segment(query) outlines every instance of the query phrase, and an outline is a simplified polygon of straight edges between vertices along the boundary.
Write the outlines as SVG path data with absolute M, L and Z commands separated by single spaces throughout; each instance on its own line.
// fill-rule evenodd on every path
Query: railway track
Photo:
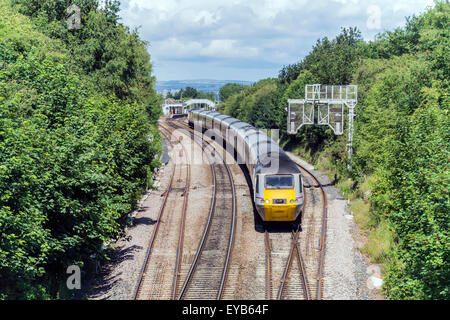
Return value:
M 274 234 L 272 239 L 275 245 L 275 250 L 272 249 L 271 239 L 268 231 L 266 229 L 265 234 L 266 262 L 266 299 L 269 300 L 274 296 L 279 300 L 283 299 L 294 300 L 309 300 L 311 299 L 304 263 L 298 243 L 299 232 L 296 230 L 292 230 L 291 234 L 287 233 L 282 233 Z M 274 282 L 279 283 L 278 292 L 274 291 L 278 288 L 273 286 L 273 278 L 280 279 Z M 287 252 L 285 243 L 289 243 L 289 236 L 291 237 L 290 246 Z M 274 255 L 275 263 L 271 262 Z M 298 261 L 295 264 L 294 260 Z M 274 267 L 271 266 L 274 263 Z
M 272 292 L 272 268 L 271 251 L 271 247 L 269 234 L 267 230 L 265 232 L 265 245 L 266 253 L 265 251 L 266 259 L 266 282 L 265 280 L 266 286 L 266 292 L 265 294 L 266 300 L 271 300 Z
M 187 205 L 189 196 L 191 175 L 190 177 L 190 164 L 188 167 L 184 197 L 182 212 L 182 218 L 180 228 L 179 237 L 176 255 L 176 259 L 175 268 L 172 286 L 172 291 L 171 300 L 175 300 L 177 295 L 178 279 L 179 281 L 181 263 L 183 251 L 183 245 L 185 229 Z M 187 159 L 187 154 L 186 150 L 183 145 L 184 154 L 185 154 Z
M 310 193 L 311 203 L 308 204 L 311 210 L 311 214 L 306 220 L 308 226 L 306 234 L 306 238 L 301 241 L 306 243 L 304 251 L 299 244 L 300 232 L 294 230 L 291 235 L 285 233 L 272 234 L 272 240 L 266 230 L 265 235 L 266 259 L 266 290 L 265 295 L 267 300 L 273 297 L 280 299 L 322 299 L 323 295 L 323 280 L 327 222 L 327 201 L 326 194 L 323 187 L 315 176 L 300 164 L 296 162 L 299 167 L 312 181 L 310 184 Z M 322 211 L 320 217 L 316 212 L 319 206 L 316 204 L 319 200 L 316 194 L 316 189 L 320 189 L 320 201 L 322 204 Z M 316 280 L 316 284 L 312 285 L 308 284 L 308 278 Z M 286 242 L 292 242 L 289 251 L 286 250 Z M 302 253 L 306 255 L 310 263 L 306 263 Z M 305 191 L 305 209 L 308 195 Z M 316 272 L 310 271 L 317 265 Z M 186 124 L 182 123 L 184 128 L 189 128 Z M 320 237 L 316 235 L 320 228 Z M 318 239 L 318 246 L 316 246 L 316 239 Z M 294 263 L 294 258 L 298 263 Z M 279 282 L 280 286 L 276 286 Z
M 285 270 L 283 274 L 277 298 L 278 300 L 285 299 L 302 299 L 309 300 L 310 298 L 309 290 L 303 261 L 298 244 L 299 231 L 292 231 L 291 235 L 292 239 L 291 247 L 286 265 Z M 295 264 L 293 260 L 297 257 L 297 264 Z M 296 268 L 298 270 L 292 270 Z
M 304 190 L 309 189 L 311 201 L 308 198 L 308 192 L 304 191 L 305 203 L 305 209 L 311 212 L 302 219 L 302 225 L 305 224 L 306 226 L 302 233 L 297 230 L 291 231 L 291 245 L 288 253 L 286 250 L 286 245 L 289 241 L 286 233 L 273 234 L 271 242 L 269 231 L 265 230 L 266 266 L 266 299 L 270 300 L 274 295 L 278 300 L 285 299 L 294 300 L 303 299 L 307 300 L 314 299 L 321 300 L 323 296 L 323 282 L 326 242 L 327 220 L 327 198 L 323 187 L 317 178 L 310 172 L 296 161 L 297 166 L 313 181 Z M 322 204 L 321 213 L 317 214 L 317 204 L 318 200 L 314 190 L 320 189 L 320 201 Z M 314 287 L 309 284 L 307 279 L 316 279 Z M 309 263 L 305 263 L 302 252 L 307 256 Z M 320 235 L 317 236 L 318 230 L 317 226 L 320 226 Z M 299 244 L 300 234 L 304 233 L 303 234 L 302 240 Z M 274 283 L 279 284 L 278 291 Z M 304 250 L 301 249 L 301 243 L 303 244 Z M 318 245 L 316 245 L 316 239 L 318 239 Z M 297 261 L 296 265 L 293 260 Z M 313 272 L 314 268 L 317 272 Z
M 193 141 L 201 146 L 205 153 L 215 158 L 215 161 L 210 162 L 213 169 L 214 189 L 213 201 L 211 205 L 209 217 L 198 249 L 183 285 L 178 295 L 178 299 L 221 299 L 224 289 L 228 271 L 229 263 L 233 246 L 236 218 L 236 200 L 235 189 L 232 175 L 230 169 L 221 155 L 215 148 L 212 143 L 198 137 L 193 130 L 186 126 L 175 123 L 175 121 L 168 121 L 167 124 L 176 129 L 184 129 L 189 131 L 189 136 Z
M 173 298 L 176 294 L 177 281 L 179 272 L 180 259 L 183 249 L 184 229 L 189 196 L 190 182 L 190 166 L 186 150 L 182 144 L 178 143 L 181 147 L 179 155 L 183 154 L 186 160 L 185 165 L 174 163 L 169 185 L 163 194 L 164 198 L 162 202 L 153 232 L 148 245 L 143 265 L 140 271 L 134 293 L 134 299 L 168 299 Z M 165 239 L 166 241 L 157 237 L 160 230 L 166 235 L 173 235 L 178 233 L 175 260 L 173 263 L 173 253 L 167 248 L 171 243 L 175 243 L 174 239 Z M 176 198 L 183 197 L 183 201 L 180 215 L 176 215 L 172 214 L 164 216 L 168 206 L 168 199 L 174 197 L 170 204 L 173 213 L 178 211 L 176 207 L 178 202 Z M 169 279 L 162 280 L 161 278 L 167 275 L 166 269 L 170 269 L 171 265 L 175 268 L 172 281 L 168 281 Z M 163 132 L 169 144 L 173 150 L 173 145 L 167 134 Z M 179 182 L 183 182 L 183 170 L 186 176 L 184 186 Z M 178 227 L 178 232 L 170 232 Z M 171 284 L 171 288 L 167 287 Z
M 294 159 L 292 160 L 296 163 L 302 172 L 304 172 L 313 182 L 310 186 L 310 198 L 312 199 L 307 201 L 307 192 L 305 192 L 305 210 L 308 203 L 316 203 L 318 199 L 315 192 L 318 188 L 320 191 L 320 200 L 322 207 L 319 212 L 316 205 L 313 207 L 310 215 L 304 217 L 302 225 L 306 223 L 304 232 L 307 235 L 300 241 L 304 244 L 306 256 L 310 258 L 309 268 L 304 269 L 310 269 L 315 264 L 317 264 L 316 273 L 309 278 L 316 278 L 316 284 L 313 288 L 315 299 L 320 301 L 323 297 L 323 287 L 324 269 L 327 231 L 327 197 L 323 186 L 313 174 Z M 316 227 L 320 225 L 320 232 Z M 300 246 L 298 246 L 298 251 L 300 251 Z
M 185 124 L 178 121 L 167 121 L 163 130 L 171 134 L 177 129 L 185 130 L 184 134 L 190 137 L 195 143 L 199 145 L 207 156 L 210 163 L 214 186 L 209 215 L 201 240 L 194 258 L 189 260 L 190 268 L 185 261 L 181 269 L 187 200 L 184 201 L 174 268 L 170 299 L 221 299 L 223 294 L 228 272 L 228 268 L 233 244 L 236 215 L 236 199 L 233 178 L 230 170 L 223 158 L 213 144 L 201 138 L 190 128 Z M 327 220 L 327 201 L 325 191 L 317 178 L 297 162 L 298 167 L 312 180 L 310 194 L 315 209 L 318 198 L 314 187 L 320 189 L 322 206 L 321 223 L 313 219 L 306 219 L 308 226 L 305 239 L 299 243 L 300 234 L 297 230 L 287 233 L 270 235 L 265 231 L 266 263 L 266 298 L 289 299 L 322 299 Z M 161 218 L 158 219 L 147 252 L 145 266 L 141 272 L 144 277 Z M 317 266 L 315 275 L 310 276 L 313 263 L 305 263 L 300 245 L 307 242 L 304 252 L 310 261 L 315 259 Z M 161 217 L 174 180 L 175 170 L 174 166 L 169 186 L 159 213 Z M 320 224 L 320 237 L 317 250 L 314 250 L 315 237 L 314 233 L 318 231 Z M 136 290 L 135 298 L 138 298 L 142 289 L 141 279 Z M 307 278 L 316 279 L 316 285 L 310 287 Z M 286 251 L 286 245 L 290 240 L 291 245 Z M 307 194 L 305 190 L 305 209 L 307 201 Z M 186 185 L 185 191 L 189 189 Z

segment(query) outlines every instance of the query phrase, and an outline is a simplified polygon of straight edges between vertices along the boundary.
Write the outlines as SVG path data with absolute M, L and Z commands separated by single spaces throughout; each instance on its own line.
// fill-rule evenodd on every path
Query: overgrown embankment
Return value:
M 68 30 L 66 23 L 66 9 L 72 1 L 0 0 L 0 299 L 32 299 L 69 298 L 70 294 L 65 287 L 67 277 L 66 270 L 69 265 L 80 265 L 84 277 L 103 255 L 102 244 L 120 233 L 127 217 L 143 190 L 151 184 L 152 172 L 159 163 L 155 156 L 161 151 L 160 138 L 154 125 L 160 114 L 158 99 L 153 87 L 152 68 L 145 44 L 137 35 L 118 22 L 118 1 L 109 1 L 101 10 L 96 0 L 74 1 L 81 9 L 81 30 Z
M 281 143 L 287 149 L 293 150 L 337 179 L 338 186 L 350 200 L 357 223 L 369 239 L 363 250 L 374 262 L 383 263 L 385 276 L 384 293 L 390 299 L 450 299 L 449 199 L 450 121 L 449 117 L 450 27 L 450 5 L 447 0 L 436 2 L 434 7 L 419 16 L 408 19 L 405 27 L 380 34 L 373 42 L 364 42 L 356 29 L 345 29 L 333 40 L 321 39 L 301 62 L 282 68 L 278 79 L 265 79 L 232 96 L 219 106 L 222 111 L 261 128 L 281 128 Z M 331 84 L 358 84 L 359 99 L 355 124 L 353 169 L 350 173 L 347 168 L 346 135 L 336 137 L 327 127 L 303 126 L 295 137 L 286 135 L 286 113 L 287 99 L 303 98 L 305 85 L 314 83 Z

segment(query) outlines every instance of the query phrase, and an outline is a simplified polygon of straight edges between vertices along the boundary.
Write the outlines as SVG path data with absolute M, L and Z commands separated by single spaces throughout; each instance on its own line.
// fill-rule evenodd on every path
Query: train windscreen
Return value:
M 290 189 L 294 187 L 293 175 L 274 175 L 272 176 L 266 176 L 265 180 L 265 184 L 267 189 Z

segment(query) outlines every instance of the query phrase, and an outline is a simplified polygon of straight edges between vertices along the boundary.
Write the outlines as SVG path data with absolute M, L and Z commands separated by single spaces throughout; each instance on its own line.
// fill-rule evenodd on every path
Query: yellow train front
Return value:
M 188 114 L 188 122 L 191 127 L 203 132 L 211 137 L 219 138 L 226 142 L 228 148 L 235 151 L 238 163 L 246 165 L 251 179 L 255 206 L 259 215 L 264 222 L 293 222 L 300 218 L 304 207 L 302 180 L 301 173 L 297 166 L 279 146 L 262 131 L 246 123 L 232 117 L 215 112 L 200 110 L 190 110 Z
M 271 222 L 282 221 L 288 221 L 293 222 L 300 218 L 304 208 L 303 190 L 301 173 L 297 167 L 284 153 L 270 156 L 276 159 L 278 166 L 263 166 L 256 168 L 254 193 L 256 209 L 263 221 Z

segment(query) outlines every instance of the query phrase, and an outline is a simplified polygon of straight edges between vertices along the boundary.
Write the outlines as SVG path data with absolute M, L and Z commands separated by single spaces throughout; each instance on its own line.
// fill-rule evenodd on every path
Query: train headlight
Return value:
M 291 199 L 290 202 L 291 204 L 296 202 L 296 200 L 295 199 Z
M 270 200 L 265 200 L 265 202 L 266 204 L 270 204 Z

